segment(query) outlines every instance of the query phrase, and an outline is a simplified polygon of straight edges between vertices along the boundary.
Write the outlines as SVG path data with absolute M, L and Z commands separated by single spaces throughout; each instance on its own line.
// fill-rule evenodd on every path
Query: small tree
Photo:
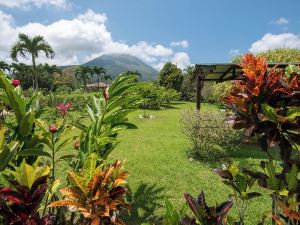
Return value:
M 27 53 L 31 55 L 32 64 L 33 68 L 33 84 L 34 84 L 33 88 L 37 90 L 39 88 L 38 85 L 38 80 L 36 72 L 36 60 L 38 57 L 40 52 L 44 52 L 47 58 L 48 57 L 53 58 L 55 54 L 55 53 L 51 46 L 45 41 L 43 36 L 36 36 L 32 37 L 32 38 L 27 35 L 23 33 L 20 33 L 18 37 L 18 41 L 12 46 L 10 53 L 12 59 L 17 62 L 18 60 L 18 56 L 25 58 Z
M 182 71 L 181 69 L 177 67 L 178 66 L 169 62 L 167 63 L 166 63 L 160 72 L 158 77 L 158 81 L 160 85 L 165 87 L 167 88 L 171 88 L 176 90 L 179 91 L 181 90 L 181 87 L 183 79 Z

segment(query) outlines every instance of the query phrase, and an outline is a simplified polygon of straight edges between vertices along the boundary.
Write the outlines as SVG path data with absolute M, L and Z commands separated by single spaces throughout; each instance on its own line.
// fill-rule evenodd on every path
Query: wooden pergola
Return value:
M 232 80 L 241 80 L 243 72 L 239 64 L 195 64 L 194 77 L 197 79 L 196 94 L 196 109 L 200 111 L 201 101 L 201 91 L 203 87 L 204 82 L 207 81 L 220 82 Z M 277 69 L 282 69 L 286 68 L 290 64 L 280 63 L 267 63 L 268 68 L 271 68 L 277 65 Z M 296 65 L 300 65 L 299 63 L 291 63 L 291 64 Z

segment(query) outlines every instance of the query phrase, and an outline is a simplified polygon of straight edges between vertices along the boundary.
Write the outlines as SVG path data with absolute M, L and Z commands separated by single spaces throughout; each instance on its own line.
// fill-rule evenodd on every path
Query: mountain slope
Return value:
M 155 69 L 143 62 L 141 60 L 136 57 L 130 55 L 124 54 L 112 54 L 110 55 L 103 55 L 88 62 L 83 64 L 83 66 L 99 66 L 105 68 L 108 74 L 112 75 L 114 77 L 123 72 L 130 71 L 136 71 L 140 72 L 142 76 L 140 80 L 153 80 L 157 78 L 158 73 Z

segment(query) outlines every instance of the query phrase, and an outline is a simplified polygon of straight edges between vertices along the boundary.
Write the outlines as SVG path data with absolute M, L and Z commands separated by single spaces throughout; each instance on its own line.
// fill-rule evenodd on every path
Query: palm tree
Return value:
M 10 68 L 8 64 L 3 61 L 0 61 L 0 68 L 4 73 L 5 70 L 9 72 L 10 72 Z
M 105 82 L 107 88 L 108 85 L 108 81 L 107 83 L 108 80 L 112 81 L 112 76 L 108 74 L 105 74 L 102 78 Z
M 77 69 L 76 67 L 75 76 L 78 81 L 83 83 L 86 90 L 87 86 L 87 81 L 92 77 L 93 71 L 90 67 L 84 66 L 79 66 Z
M 20 33 L 18 37 L 18 41 L 12 46 L 10 53 L 12 59 L 17 62 L 18 60 L 18 56 L 25 58 L 27 53 L 31 55 L 32 64 L 33 68 L 33 84 L 34 84 L 33 88 L 37 90 L 38 88 L 38 80 L 36 76 L 36 60 L 39 56 L 39 52 L 44 52 L 47 58 L 53 58 L 55 54 L 55 53 L 51 46 L 45 41 L 43 36 L 38 35 L 33 37 L 32 38 L 27 35 L 23 33 Z
M 100 79 L 102 74 L 105 75 L 106 75 L 106 70 L 102 67 L 96 67 L 96 66 L 92 68 L 93 73 L 96 74 L 97 78 L 98 88 L 100 91 Z

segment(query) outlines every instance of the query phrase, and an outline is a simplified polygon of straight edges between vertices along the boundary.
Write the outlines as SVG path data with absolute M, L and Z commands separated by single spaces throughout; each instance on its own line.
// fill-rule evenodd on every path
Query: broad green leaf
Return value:
M 300 107 L 291 107 L 287 110 L 286 117 L 289 118 L 290 120 L 294 120 L 296 117 L 300 117 Z
M 267 104 L 262 104 L 262 109 L 264 114 L 272 121 L 276 121 L 276 112 L 275 108 L 272 107 Z
M 1 150 L 0 155 L 0 171 L 3 171 L 9 163 L 15 156 L 16 155 L 19 148 L 20 147 L 19 143 L 20 142 L 14 141 L 7 145 L 4 144 L 4 146 Z
M 96 118 L 94 113 L 92 109 L 87 105 L 87 111 L 91 119 L 94 123 L 96 122 Z
M 33 124 L 34 119 L 34 115 L 32 111 L 30 109 L 22 118 L 19 124 L 19 131 L 22 136 L 26 136 L 31 132 Z
M 269 177 L 267 180 L 268 186 L 269 184 L 270 189 L 275 190 L 279 190 L 279 180 L 276 178 L 275 173 L 275 168 L 273 162 L 268 161 L 267 163 L 266 161 L 266 169 L 268 173 Z
M 64 155 L 58 158 L 55 163 L 63 160 L 73 159 L 73 158 L 77 156 L 73 154 L 67 154 L 69 155 Z
M 43 156 L 47 157 L 52 158 L 52 157 L 49 153 L 44 151 L 40 149 L 25 149 L 20 151 L 16 154 L 19 156 L 25 157 L 32 156 Z
M 288 185 L 290 191 L 295 191 L 298 185 L 298 178 L 297 180 L 298 171 L 297 167 L 294 163 L 292 166 L 292 168 L 290 172 L 286 174 L 286 181 Z
M 10 102 L 10 106 L 12 107 L 15 114 L 18 122 L 20 122 L 22 119 L 25 113 L 25 102 L 22 98 L 14 89 L 14 88 L 9 81 L 5 76 L 1 70 L 0 73 L 0 88 L 2 88 L 5 92 Z
M 4 146 L 5 140 L 5 129 L 6 131 L 5 127 L 0 125 L 0 152 L 1 152 Z

